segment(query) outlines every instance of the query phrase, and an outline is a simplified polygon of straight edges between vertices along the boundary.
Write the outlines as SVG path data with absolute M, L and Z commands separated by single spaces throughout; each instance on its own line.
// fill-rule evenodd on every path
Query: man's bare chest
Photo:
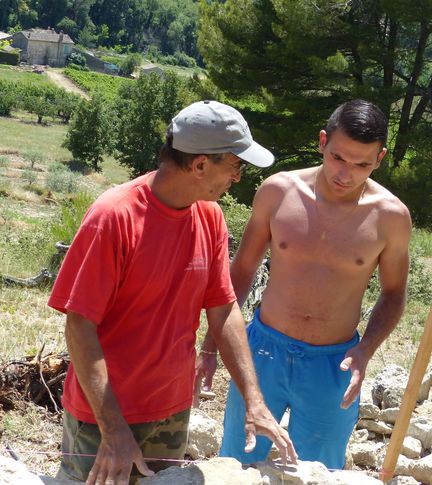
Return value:
M 319 214 L 311 204 L 310 206 L 284 207 L 277 211 L 271 221 L 271 239 L 272 259 L 277 259 L 288 264 L 309 263 L 319 264 L 336 271 L 340 270 L 358 272 L 376 265 L 378 258 L 384 247 L 385 243 L 379 228 L 379 221 L 376 211 L 367 207 L 362 207 L 350 213 L 342 212 Z

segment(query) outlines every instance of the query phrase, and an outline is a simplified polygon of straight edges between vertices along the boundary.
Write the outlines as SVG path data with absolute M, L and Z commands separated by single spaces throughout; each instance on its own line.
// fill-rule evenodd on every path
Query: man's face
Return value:
M 245 162 L 235 155 L 231 153 L 227 153 L 224 157 L 222 161 L 214 162 L 210 159 L 207 160 L 210 164 L 206 179 L 207 180 L 208 200 L 218 200 L 223 193 L 229 190 L 232 183 L 240 182 L 242 169 L 246 162 Z
M 380 163 L 386 152 L 386 148 L 381 148 L 380 142 L 366 143 L 359 142 L 352 139 L 341 130 L 334 130 L 329 140 L 324 129 L 320 133 L 320 150 L 323 155 L 323 171 L 328 188 L 333 195 L 342 198 L 347 197 L 361 187 L 373 171 L 379 167 Z

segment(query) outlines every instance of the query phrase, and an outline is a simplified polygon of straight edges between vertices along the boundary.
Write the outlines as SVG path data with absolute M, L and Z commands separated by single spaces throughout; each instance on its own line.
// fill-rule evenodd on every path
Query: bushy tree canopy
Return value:
M 432 50 L 431 40 L 432 24 L 432 0 L 425 0 L 413 3 L 407 0 L 355 0 L 348 2 L 337 0 L 228 0 L 224 2 L 201 2 L 202 19 L 199 43 L 211 77 L 232 98 L 253 97 L 255 103 L 249 103 L 251 111 L 259 112 L 266 125 L 271 120 L 268 130 L 271 134 L 268 140 L 282 159 L 303 157 L 307 161 L 315 158 L 311 143 L 329 115 L 338 104 L 350 98 L 361 97 L 377 102 L 392 120 L 393 126 L 392 150 L 394 164 L 398 165 L 404 157 L 408 148 L 419 143 L 416 135 L 429 118 L 425 116 L 431 107 L 432 69 L 429 61 Z M 264 109 L 259 108 L 259 103 L 264 105 Z

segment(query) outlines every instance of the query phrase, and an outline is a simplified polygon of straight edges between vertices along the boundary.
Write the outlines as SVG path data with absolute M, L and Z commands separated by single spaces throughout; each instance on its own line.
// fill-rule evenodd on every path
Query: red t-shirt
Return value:
M 127 422 L 136 423 L 159 420 L 190 407 L 192 399 L 195 357 L 195 333 L 198 327 L 201 309 L 224 305 L 236 300 L 230 279 L 227 243 L 227 229 L 220 206 L 213 202 L 198 201 L 188 208 L 177 210 L 167 207 L 156 198 L 147 183 L 153 172 L 105 192 L 90 208 L 65 258 L 48 302 L 49 306 L 63 312 L 74 311 L 95 323 L 106 361 L 111 385 Z M 80 386 L 71 363 L 65 383 L 62 405 L 80 421 L 95 423 L 95 418 Z

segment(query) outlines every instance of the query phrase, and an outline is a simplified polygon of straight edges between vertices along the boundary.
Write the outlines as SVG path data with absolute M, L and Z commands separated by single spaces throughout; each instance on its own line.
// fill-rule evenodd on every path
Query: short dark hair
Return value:
M 327 138 L 329 139 L 334 131 L 338 129 L 342 130 L 347 135 L 354 140 L 364 143 L 371 143 L 379 141 L 383 148 L 386 144 L 388 133 L 388 122 L 386 117 L 379 107 L 372 103 L 361 99 L 356 99 L 342 104 L 333 112 L 328 121 L 326 128 Z
M 173 139 L 173 132 L 171 123 L 168 127 L 166 135 L 166 141 L 161 149 L 159 157 L 160 162 L 174 162 L 177 166 L 183 170 L 188 170 L 189 166 L 193 159 L 201 154 L 193 154 L 180 151 L 172 147 Z M 226 153 L 219 153 L 217 154 L 203 154 L 201 155 L 205 155 L 215 163 L 221 162 L 225 157 Z

